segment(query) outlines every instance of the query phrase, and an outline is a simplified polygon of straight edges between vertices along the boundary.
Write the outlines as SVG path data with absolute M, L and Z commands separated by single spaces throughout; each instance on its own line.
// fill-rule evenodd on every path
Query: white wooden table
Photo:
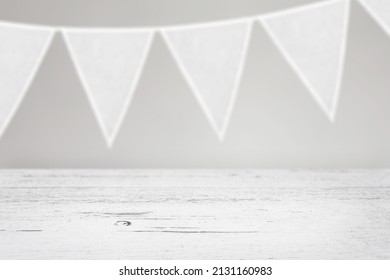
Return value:
M 0 259 L 390 259 L 390 170 L 354 170 L 332 171 L 310 170 L 87 170 L 1 170 L 0 175 Z

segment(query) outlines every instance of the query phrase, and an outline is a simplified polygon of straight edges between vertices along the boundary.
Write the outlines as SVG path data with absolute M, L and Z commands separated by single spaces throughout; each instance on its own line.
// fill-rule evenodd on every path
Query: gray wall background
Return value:
M 219 142 L 195 99 L 180 73 L 160 36 L 156 37 L 137 91 L 116 142 L 111 150 L 107 149 L 104 140 L 73 67 L 61 36 L 57 35 L 34 82 L 18 112 L 0 142 L 0 168 L 118 168 L 204 168 L 209 167 L 266 168 L 291 168 L 390 167 L 390 39 L 357 2 L 353 0 L 352 7 L 349 38 L 342 91 L 335 124 L 331 124 L 259 25 L 255 26 L 240 91 L 224 144 Z M 312 2 L 305 0 L 193 0 L 189 1 L 177 0 L 61 0 L 0 0 L 0 20 L 46 24 L 80 26 L 141 26 L 165 24 L 176 24 L 237 17 L 278 10 Z

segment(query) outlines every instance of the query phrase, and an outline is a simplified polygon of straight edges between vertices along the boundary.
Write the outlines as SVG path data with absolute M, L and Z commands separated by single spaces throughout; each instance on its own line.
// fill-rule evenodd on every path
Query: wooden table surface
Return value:
M 390 170 L 138 170 L 0 170 L 0 259 L 390 259 Z

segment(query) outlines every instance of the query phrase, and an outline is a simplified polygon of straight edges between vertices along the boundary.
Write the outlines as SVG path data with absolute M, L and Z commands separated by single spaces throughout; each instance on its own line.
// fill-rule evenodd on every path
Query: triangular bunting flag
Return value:
M 349 0 L 333 0 L 310 5 L 264 16 L 260 20 L 272 39 L 295 71 L 312 94 L 321 107 L 333 122 L 335 115 L 338 101 L 343 69 L 345 51 L 349 16 Z
M 3 23 L 0 22 L 0 136 L 3 134 L 22 101 L 47 51 L 54 34 L 54 29 Z
M 86 92 L 96 117 L 109 147 L 111 147 L 119 130 L 125 116 L 133 95 L 148 54 L 153 36 L 153 30 L 114 30 L 64 29 L 63 33 L 76 69 Z
M 220 140 L 223 140 L 238 89 L 241 75 L 247 51 L 251 28 L 251 22 L 247 20 L 241 21 L 215 24 L 199 25 L 171 28 L 164 30 L 163 35 L 172 54 L 211 124 L 218 134 Z
M 378 23 L 390 36 L 390 1 L 388 0 L 359 0 L 360 2 Z

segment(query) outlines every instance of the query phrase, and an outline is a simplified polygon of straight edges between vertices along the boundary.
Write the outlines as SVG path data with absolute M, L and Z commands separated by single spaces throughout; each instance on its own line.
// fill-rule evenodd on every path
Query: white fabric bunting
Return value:
M 301 8 L 297 8 L 282 12 L 271 14 L 260 18 L 261 22 L 277 46 L 324 111 L 329 117 L 333 121 L 335 117 L 341 83 L 345 53 L 349 13 L 349 0 L 333 0 L 309 5 Z
M 252 22 L 247 21 L 230 22 L 226 23 L 189 26 L 178 28 L 170 28 L 163 31 L 163 35 L 178 65 L 200 104 L 208 119 L 222 142 L 232 110 L 239 85 L 241 75 L 247 51 Z
M 334 120 L 340 91 L 347 38 L 350 0 L 329 0 L 279 12 L 226 21 L 177 26 L 160 26 L 144 28 L 88 28 L 44 27 L 0 22 L 0 137 L 8 126 L 30 85 L 57 29 L 62 32 L 71 57 L 96 119 L 108 146 L 112 146 L 123 122 L 143 70 L 156 31 L 161 33 L 178 67 L 210 123 L 221 141 L 224 139 L 238 91 L 248 49 L 253 22 L 260 22 L 288 62 L 330 120 Z M 390 34 L 390 0 L 358 0 L 384 29 Z
M 148 54 L 153 36 L 153 30 L 118 30 L 64 29 L 63 33 L 75 66 L 88 97 L 101 129 L 105 137 L 108 146 L 111 147 L 123 121 L 132 98 Z
M 366 9 L 373 17 L 382 28 L 386 31 L 389 36 L 390 34 L 390 1 L 388 0 L 359 0 L 363 7 L 367 8 Z
M 12 118 L 16 112 L 32 82 L 35 75 L 48 49 L 54 34 L 54 29 L 28 26 L 0 22 L 0 136 L 4 133 Z

